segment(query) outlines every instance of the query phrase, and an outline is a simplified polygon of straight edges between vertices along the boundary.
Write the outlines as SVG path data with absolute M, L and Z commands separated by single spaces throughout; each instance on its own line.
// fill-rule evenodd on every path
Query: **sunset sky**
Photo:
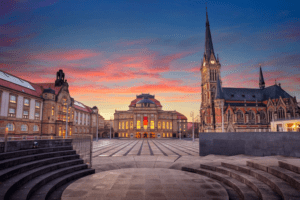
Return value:
M 73 98 L 91 107 L 95 105 L 100 109 L 100 113 L 106 120 L 111 118 L 115 110 L 127 110 L 130 103 L 140 92 L 153 94 L 161 103 L 164 110 L 176 110 L 187 116 L 191 121 L 190 112 L 194 110 L 195 116 L 199 114 L 201 86 L 200 66 L 204 51 L 205 23 L 205 1 L 187 0 L 100 0 L 79 1 L 75 0 L 31 0 L 5 0 L 0 2 L 0 69 L 32 82 L 54 82 L 56 73 L 59 69 L 63 70 L 70 87 L 70 93 Z M 223 87 L 258 87 L 259 64 L 261 64 L 267 87 L 274 84 L 275 78 L 289 94 L 300 99 L 300 2 L 287 0 L 283 1 L 235 0 L 233 1 L 208 1 L 207 6 L 215 53 L 219 55 Z

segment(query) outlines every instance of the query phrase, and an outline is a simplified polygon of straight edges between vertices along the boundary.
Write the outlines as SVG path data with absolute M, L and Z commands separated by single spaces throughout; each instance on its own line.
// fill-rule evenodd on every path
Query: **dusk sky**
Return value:
M 73 98 L 91 107 L 95 105 L 100 109 L 100 113 L 106 120 L 111 118 L 115 110 L 127 110 L 131 101 L 135 99 L 137 94 L 146 93 L 154 94 L 161 103 L 164 110 L 177 110 L 190 119 L 190 112 L 194 110 L 195 116 L 199 114 L 200 105 L 201 83 L 200 66 L 204 51 L 205 23 L 205 1 L 187 0 L 140 0 L 108 0 L 91 0 L 87 1 L 67 0 L 56 1 L 52 0 L 5 0 L 0 2 L 0 69 L 32 82 L 54 82 L 57 70 L 62 69 L 69 84 L 70 93 Z M 283 89 L 300 101 L 300 1 L 277 1 L 237 0 L 235 1 L 208 1 L 207 6 L 212 38 L 215 52 L 220 58 L 223 87 L 241 87 L 258 88 L 259 64 L 261 64 L 267 86 L 274 85 L 275 79 L 280 83 Z

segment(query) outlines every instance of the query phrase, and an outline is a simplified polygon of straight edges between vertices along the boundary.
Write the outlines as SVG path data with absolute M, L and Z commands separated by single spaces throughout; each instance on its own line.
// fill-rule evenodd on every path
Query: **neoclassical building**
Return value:
M 157 138 L 182 137 L 186 137 L 187 125 L 187 118 L 179 112 L 175 111 L 166 111 L 162 110 L 162 106 L 158 100 L 156 100 L 154 95 L 146 94 L 140 94 L 142 95 L 137 95 L 135 100 L 131 101 L 129 106 L 129 110 L 125 111 L 115 111 L 114 116 L 114 136 L 120 137 L 135 138 Z
M 70 96 L 69 89 L 69 85 L 65 79 L 65 75 L 62 70 L 59 70 L 56 75 L 56 80 L 51 83 L 32 83 L 3 71 L 0 71 L 0 135 L 4 135 L 7 130 L 9 135 L 22 137 L 28 135 L 66 136 L 66 126 L 68 129 L 68 135 L 77 134 L 96 134 L 98 108 L 94 106 L 92 108 L 81 103 L 75 100 Z M 98 113 L 98 117 L 99 129 L 104 123 L 104 118 Z
M 201 99 L 200 115 L 201 119 L 201 132 L 218 132 L 222 131 L 229 132 L 241 131 L 246 132 L 248 131 L 255 132 L 271 131 L 270 122 L 278 120 L 290 119 L 295 118 L 299 118 L 300 110 L 297 100 L 282 89 L 281 85 L 276 83 L 266 88 L 261 67 L 259 68 L 259 72 L 258 88 L 230 88 L 222 87 L 221 74 L 220 76 L 221 65 L 217 56 L 215 56 L 208 18 L 207 11 L 206 13 L 205 50 L 200 71 L 202 80 L 201 87 L 202 90 Z

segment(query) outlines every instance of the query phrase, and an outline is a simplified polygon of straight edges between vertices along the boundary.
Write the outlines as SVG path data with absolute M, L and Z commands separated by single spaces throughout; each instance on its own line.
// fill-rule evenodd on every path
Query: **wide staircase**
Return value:
M 52 196 L 55 192 L 69 183 L 81 177 L 95 173 L 95 169 L 89 169 L 87 165 L 79 157 L 73 149 L 70 143 L 69 145 L 44 148 L 22 150 L 5 153 L 0 153 L 0 200 L 37 200 L 60 199 L 60 195 Z
M 182 167 L 182 170 L 195 173 L 209 177 L 216 180 L 224 186 L 231 200 L 239 199 L 246 200 L 254 200 L 258 199 L 263 200 L 300 200 L 300 163 L 299 159 L 295 159 L 290 162 L 264 159 L 260 160 L 234 161 L 229 160 L 225 162 L 213 162 L 201 164 L 199 167 L 192 166 Z

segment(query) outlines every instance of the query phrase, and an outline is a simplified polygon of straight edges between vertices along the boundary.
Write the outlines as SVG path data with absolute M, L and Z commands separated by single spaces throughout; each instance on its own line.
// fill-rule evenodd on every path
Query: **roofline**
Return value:
M 41 96 L 37 96 L 24 92 L 10 88 L 6 87 L 2 85 L 0 85 L 0 87 L 1 87 L 15 91 L 20 93 L 29 95 L 30 96 L 34 96 L 32 97 L 43 99 Z M 5 81 L 4 79 L 3 81 Z M 7 80 L 6 82 L 8 82 Z M 10 81 L 9 83 L 11 83 Z M 20 87 L 22 87 L 21 85 Z M 25 88 L 24 86 L 23 88 Z M 26 89 L 28 89 L 27 87 Z

